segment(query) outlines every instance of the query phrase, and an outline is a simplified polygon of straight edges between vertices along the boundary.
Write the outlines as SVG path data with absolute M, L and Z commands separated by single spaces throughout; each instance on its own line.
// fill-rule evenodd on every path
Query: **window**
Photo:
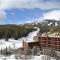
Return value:
M 51 44 L 51 41 L 48 41 L 48 44 Z

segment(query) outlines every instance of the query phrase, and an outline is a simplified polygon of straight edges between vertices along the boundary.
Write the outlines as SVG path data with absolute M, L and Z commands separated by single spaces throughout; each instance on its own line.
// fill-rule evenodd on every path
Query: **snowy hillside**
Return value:
M 58 20 L 50 19 L 44 19 L 40 20 L 37 20 L 33 21 L 30 23 L 28 24 L 31 25 L 39 25 L 40 24 L 49 26 L 53 25 L 51 26 L 55 25 L 56 26 L 60 24 L 60 20 L 56 21 Z

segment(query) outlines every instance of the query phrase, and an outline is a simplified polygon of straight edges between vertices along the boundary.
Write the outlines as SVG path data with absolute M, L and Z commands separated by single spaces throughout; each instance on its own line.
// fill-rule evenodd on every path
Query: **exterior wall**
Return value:
M 53 38 L 52 47 L 56 49 L 56 50 L 60 50 L 60 38 Z
M 40 45 L 42 46 L 40 47 L 47 48 L 52 48 L 56 50 L 60 50 L 60 38 L 58 37 L 44 37 L 40 36 L 42 37 L 38 37 Z
M 24 41 L 23 40 L 23 45 L 24 51 L 23 51 L 25 55 L 27 53 L 28 49 L 28 43 Z
M 40 48 L 40 45 L 38 41 L 36 42 L 32 42 L 28 43 L 28 47 L 33 48 L 35 46 L 39 46 Z
M 48 43 L 48 39 L 45 37 L 39 37 L 39 42 L 41 47 L 47 47 Z

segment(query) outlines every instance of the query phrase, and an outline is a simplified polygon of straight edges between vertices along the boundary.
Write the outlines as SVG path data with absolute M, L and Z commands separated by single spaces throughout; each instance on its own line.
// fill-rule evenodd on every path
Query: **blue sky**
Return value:
M 31 20 L 32 21 L 34 19 L 36 19 L 40 17 L 41 15 L 42 17 L 42 10 L 38 9 L 12 9 L 10 10 L 6 10 L 7 15 L 7 19 L 6 17 L 5 22 L 9 23 L 13 23 L 11 24 L 15 23 L 20 24 L 18 23 L 23 23 L 27 22 Z M 8 19 L 9 19 L 9 20 L 8 21 Z
M 60 20 L 60 0 L 0 0 L 0 24 L 19 24 L 23 23 L 30 22 L 37 20 L 50 19 L 55 19 Z

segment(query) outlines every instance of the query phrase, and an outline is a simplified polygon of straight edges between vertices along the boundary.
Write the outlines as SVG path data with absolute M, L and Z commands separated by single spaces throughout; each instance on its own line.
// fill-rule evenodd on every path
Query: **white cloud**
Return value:
M 60 10 L 52 10 L 54 11 L 50 11 L 48 12 L 43 14 L 43 19 L 53 19 L 60 20 Z
M 38 22 L 46 19 L 50 19 L 53 20 L 54 19 L 58 21 L 60 20 L 60 10 L 51 10 L 53 11 L 49 11 L 42 14 L 42 17 L 35 19 L 34 20 Z
M 2 20 L 6 18 L 6 12 L 4 10 L 0 10 L 0 20 Z
M 60 20 L 60 10 L 51 10 L 53 11 L 49 11 L 47 12 L 42 14 L 42 17 L 34 19 L 32 19 L 28 21 L 25 22 L 29 23 L 36 22 L 37 23 L 43 21 L 41 20 L 49 19 L 53 20 L 54 19 L 58 21 Z
M 19 10 L 20 8 L 27 8 L 27 9 L 39 8 L 43 10 L 50 10 L 50 9 L 60 9 L 60 2 L 58 0 L 0 0 L 0 20 L 1 18 L 5 18 L 6 17 L 6 12 L 5 11 L 6 9 L 18 8 Z M 50 12 L 50 13 L 48 12 L 46 15 L 48 15 L 48 13 L 50 14 L 51 13 L 51 14 L 55 14 Z M 56 14 L 58 16 L 58 14 Z M 43 17 L 46 18 L 46 17 Z M 58 12 L 57 13 L 58 13 Z M 45 16 L 45 15 L 44 16 Z
M 47 9 L 60 9 L 60 2 L 55 2 L 58 0 L 49 0 L 51 1 L 47 0 L 46 2 L 43 0 L 0 0 L 0 8 L 3 9 L 18 8 L 34 8 Z

